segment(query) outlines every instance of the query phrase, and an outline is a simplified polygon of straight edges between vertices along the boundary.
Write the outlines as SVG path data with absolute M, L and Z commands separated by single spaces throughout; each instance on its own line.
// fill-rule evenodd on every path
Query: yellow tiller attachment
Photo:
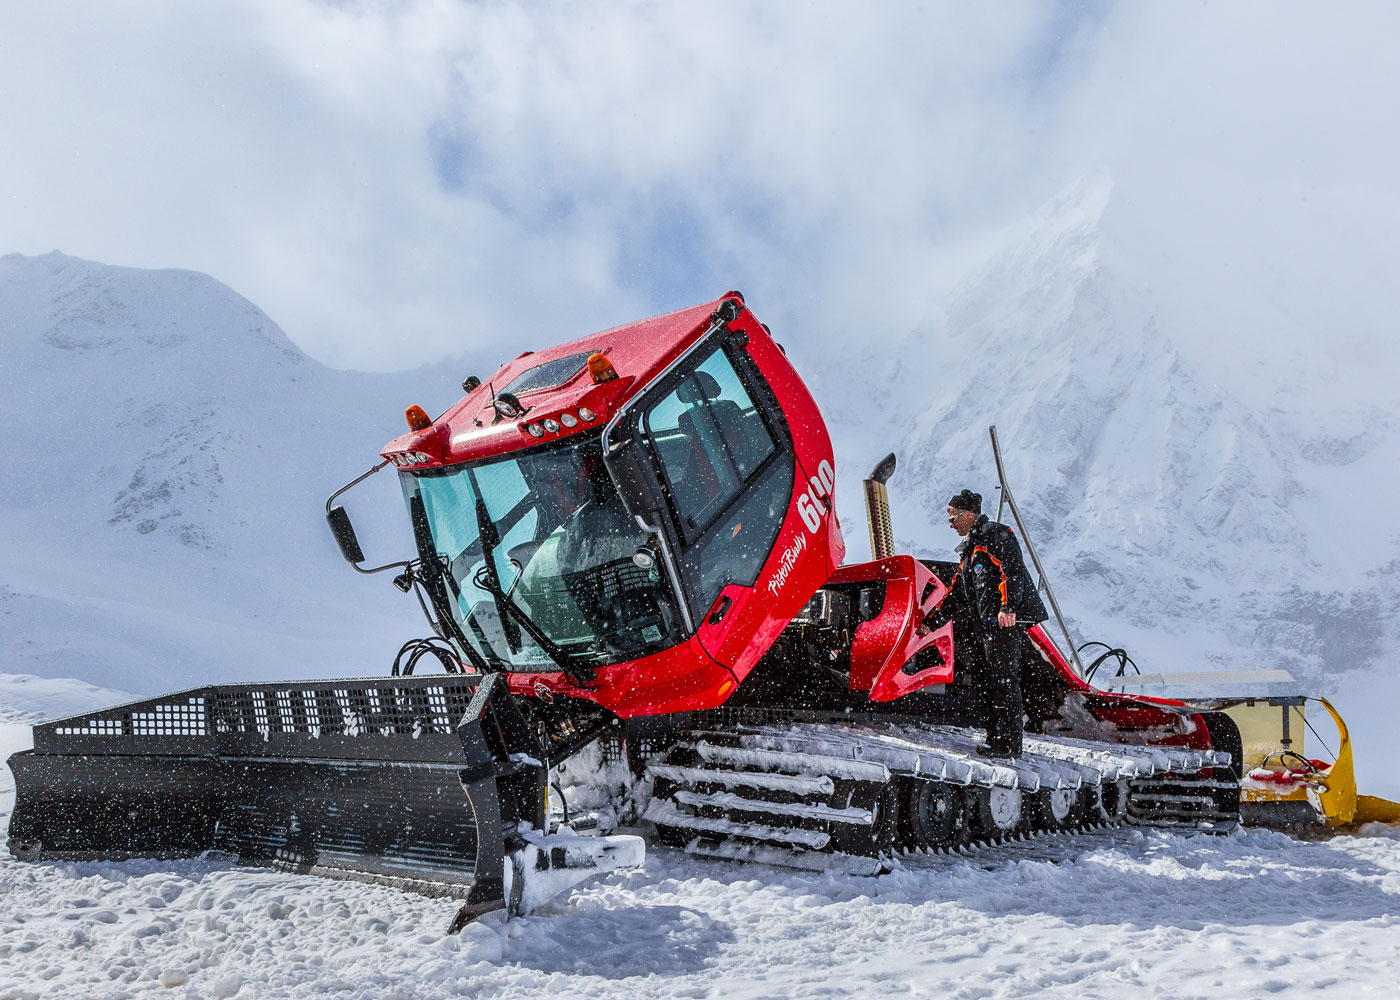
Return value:
M 1296 780 L 1270 781 L 1253 778 L 1259 771 L 1252 772 L 1242 784 L 1241 797 L 1244 802 L 1265 806 L 1308 802 L 1321 821 L 1333 828 L 1350 828 L 1371 822 L 1400 823 L 1400 804 L 1376 797 L 1358 795 L 1349 730 L 1337 710 L 1326 698 L 1312 698 L 1321 704 L 1333 720 L 1339 734 L 1340 741 L 1335 761 L 1328 767 L 1316 767 L 1301 755 L 1287 751 L 1276 752 L 1265 759 L 1264 770 L 1270 770 L 1269 762 L 1276 756 L 1282 766 L 1297 775 Z M 1287 766 L 1293 760 L 1303 766 L 1295 770 Z

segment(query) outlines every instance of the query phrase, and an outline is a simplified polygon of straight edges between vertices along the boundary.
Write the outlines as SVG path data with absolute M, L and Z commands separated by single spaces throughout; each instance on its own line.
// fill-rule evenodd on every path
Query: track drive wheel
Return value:
M 917 780 L 908 784 L 904 791 L 901 816 L 901 840 L 906 846 L 928 849 L 943 849 L 955 846 L 960 842 L 966 819 L 961 790 L 937 781 Z
M 1115 781 L 1106 781 L 1096 787 L 1091 794 L 1090 815 L 1099 822 L 1114 825 L 1122 822 L 1126 814 L 1129 791 L 1129 780 L 1121 778 Z
M 831 846 L 838 852 L 862 856 L 879 857 L 892 851 L 900 825 L 900 798 L 894 781 L 881 786 L 869 785 L 852 796 L 851 805 L 867 809 L 872 813 L 871 824 L 832 823 Z
M 1021 823 L 1023 806 L 1021 789 L 996 786 L 988 788 L 976 788 L 975 794 L 978 822 L 981 834 L 987 838 L 996 839 L 1006 838 L 1014 834 Z

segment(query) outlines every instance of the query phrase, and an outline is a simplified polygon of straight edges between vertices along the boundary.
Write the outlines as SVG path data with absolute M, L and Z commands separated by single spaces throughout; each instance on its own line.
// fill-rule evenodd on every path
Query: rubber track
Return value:
M 850 726 L 815 723 L 749 726 L 726 732 L 696 732 L 647 765 L 654 793 L 645 817 L 656 824 L 664 842 L 707 856 L 818 869 L 835 868 L 871 874 L 892 854 L 931 848 L 892 814 L 912 800 L 920 784 L 958 815 L 938 849 L 957 850 L 973 844 L 1047 832 L 1063 832 L 1120 823 L 1217 831 L 1232 829 L 1238 819 L 1238 794 L 1226 754 L 1185 748 L 1104 743 L 1066 738 L 1026 735 L 1023 757 L 1002 762 L 975 753 L 982 734 L 978 730 L 889 724 Z M 1008 814 L 1019 806 L 1020 818 L 1005 826 Z M 1053 796 L 1060 809 L 1058 818 L 1048 805 Z

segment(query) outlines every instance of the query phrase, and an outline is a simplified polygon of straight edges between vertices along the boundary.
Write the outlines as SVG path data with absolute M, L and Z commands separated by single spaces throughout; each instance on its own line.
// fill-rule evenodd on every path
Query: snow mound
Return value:
M 135 700 L 130 695 L 71 678 L 42 678 L 31 675 L 0 674 L 0 723 L 32 725 L 44 721 Z

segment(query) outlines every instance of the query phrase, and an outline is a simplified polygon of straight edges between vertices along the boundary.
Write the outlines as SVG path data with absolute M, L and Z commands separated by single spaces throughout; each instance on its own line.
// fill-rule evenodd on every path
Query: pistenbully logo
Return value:
M 779 566 L 768 585 L 770 593 L 777 593 L 783 586 L 802 552 L 806 549 L 808 542 L 808 537 L 805 533 L 797 537 L 794 541 L 782 554 Z

